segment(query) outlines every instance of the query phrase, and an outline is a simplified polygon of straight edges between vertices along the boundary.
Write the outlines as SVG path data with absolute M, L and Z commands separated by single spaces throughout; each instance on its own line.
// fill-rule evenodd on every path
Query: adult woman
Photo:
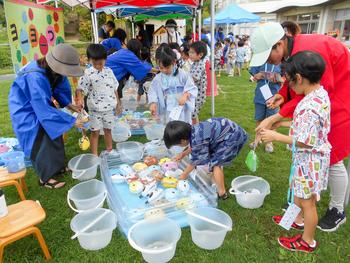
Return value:
M 180 47 L 182 44 L 181 36 L 180 36 L 179 32 L 176 31 L 177 27 L 177 24 L 175 20 L 174 19 L 170 19 L 166 21 L 165 26 L 165 27 L 167 31 L 166 33 L 162 34 L 161 39 L 161 43 L 164 43 L 169 44 L 174 42 L 179 44 Z
M 325 216 L 319 220 L 318 226 L 321 230 L 329 232 L 334 231 L 347 220 L 344 211 L 344 202 L 348 181 L 348 175 L 342 160 L 350 154 L 350 137 L 346 135 L 350 128 L 350 103 L 346 100 L 350 95 L 350 56 L 349 52 L 345 46 L 337 40 L 327 36 L 315 34 L 310 35 L 298 34 L 293 37 L 287 36 L 281 25 L 277 23 L 267 23 L 257 28 L 252 37 L 252 46 L 254 55 L 252 56 L 251 66 L 262 64 L 267 61 L 272 64 L 278 64 L 287 59 L 298 52 L 306 50 L 313 51 L 319 53 L 326 62 L 326 70 L 321 80 L 321 84 L 328 91 L 331 102 L 331 131 L 328 138 L 332 146 L 331 159 L 331 165 L 329 171 L 329 184 L 331 192 L 331 200 Z M 291 117 L 297 104 L 303 97 L 298 95 L 288 88 L 288 83 L 285 83 L 278 94 L 275 95 L 268 103 L 269 108 L 275 108 L 281 105 L 282 107 L 278 113 L 264 120 L 257 128 L 257 132 L 264 128 L 271 128 L 274 123 L 277 128 L 281 120 L 286 117 Z
M 59 44 L 44 58 L 37 61 L 33 61 L 26 66 L 20 71 L 11 88 L 9 96 L 9 108 L 14 131 L 23 149 L 26 156 L 30 157 L 34 168 L 40 179 L 39 180 L 40 185 L 53 189 L 64 187 L 65 183 L 57 181 L 53 177 L 65 171 L 64 166 L 65 153 L 62 135 L 75 125 L 81 128 L 81 123 L 70 115 L 55 108 L 52 99 L 53 98 L 59 103 L 60 107 L 68 107 L 76 111 L 80 110 L 71 104 L 71 88 L 68 80 L 66 76 L 81 76 L 83 72 L 79 64 L 79 54 L 74 48 L 66 44 Z
M 134 80 L 140 81 L 146 77 L 148 73 L 152 71 L 152 66 L 148 63 L 142 62 L 140 58 L 140 54 L 142 46 L 141 42 L 136 39 L 131 39 L 128 43 L 126 49 L 122 49 L 107 57 L 106 66 L 107 67 L 111 68 L 113 72 L 119 83 L 118 92 L 118 97 L 119 101 L 122 97 L 122 90 L 128 77 L 131 75 L 136 79 Z

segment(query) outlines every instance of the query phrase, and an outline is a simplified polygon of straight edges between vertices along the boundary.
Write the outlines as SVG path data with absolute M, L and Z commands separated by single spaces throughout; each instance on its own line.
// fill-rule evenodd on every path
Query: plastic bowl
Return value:
M 231 189 L 228 191 L 232 194 L 236 196 L 237 203 L 244 208 L 251 209 L 255 209 L 261 207 L 263 204 L 265 197 L 270 194 L 270 186 L 268 182 L 264 179 L 260 177 L 245 175 L 246 176 L 241 176 L 234 179 L 231 183 Z
M 163 139 L 165 127 L 165 125 L 156 123 L 151 123 L 146 125 L 145 124 L 144 128 L 146 135 L 147 139 L 150 141 L 159 139 Z
M 24 169 L 25 169 L 24 153 L 20 151 L 14 151 L 12 152 L 8 152 L 1 155 L 1 159 L 5 164 L 5 165 L 7 168 L 9 173 L 16 173 Z

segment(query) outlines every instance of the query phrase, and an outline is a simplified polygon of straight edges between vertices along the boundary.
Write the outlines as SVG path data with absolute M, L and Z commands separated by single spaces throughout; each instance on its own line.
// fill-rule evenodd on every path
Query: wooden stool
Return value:
M 24 197 L 23 189 L 26 191 L 28 191 L 24 178 L 26 174 L 26 169 L 25 169 L 15 173 L 7 173 L 3 171 L 0 172 L 0 187 L 3 187 L 13 185 L 15 186 L 21 199 L 22 200 L 26 200 L 25 195 Z
M 45 219 L 46 215 L 44 209 L 37 202 L 30 200 L 25 200 L 13 205 L 8 206 L 8 214 L 4 217 L 0 218 L 0 263 L 2 263 L 2 260 L 5 246 L 31 234 L 35 235 L 38 240 L 46 259 L 48 260 L 51 259 L 51 256 L 41 232 L 35 225 L 41 223 Z

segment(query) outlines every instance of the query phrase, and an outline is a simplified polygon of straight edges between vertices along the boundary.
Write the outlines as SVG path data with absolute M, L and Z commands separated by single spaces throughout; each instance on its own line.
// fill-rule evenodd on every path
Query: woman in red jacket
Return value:
M 285 31 L 279 23 L 267 23 L 257 28 L 251 39 L 253 52 L 253 55 L 250 66 L 259 66 L 267 61 L 272 64 L 278 64 L 282 62 L 298 52 L 307 50 L 319 53 L 326 62 L 326 70 L 321 80 L 321 84 L 328 92 L 331 103 L 331 130 L 328 138 L 332 146 L 331 159 L 331 165 L 329 171 L 329 184 L 331 192 L 331 200 L 326 215 L 319 220 L 318 228 L 328 232 L 335 231 L 341 224 L 345 223 L 346 219 L 344 208 L 344 203 L 348 182 L 348 175 L 345 167 L 343 161 L 350 153 L 350 136 L 346 135 L 350 130 L 350 54 L 348 50 L 342 43 L 335 39 L 324 35 L 314 34 L 310 35 L 304 34 L 298 34 L 293 37 L 287 36 Z M 257 127 L 256 131 L 278 127 L 281 122 L 284 118 L 291 118 L 296 107 L 299 102 L 303 97 L 294 93 L 288 86 L 286 82 L 278 93 L 267 103 L 271 108 L 281 106 L 280 112 L 266 119 Z

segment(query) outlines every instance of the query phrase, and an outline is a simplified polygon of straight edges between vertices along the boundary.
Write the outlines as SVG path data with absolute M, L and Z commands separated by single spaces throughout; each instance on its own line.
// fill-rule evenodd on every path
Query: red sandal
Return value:
M 300 234 L 293 237 L 282 237 L 278 238 L 278 241 L 281 246 L 286 249 L 291 251 L 295 251 L 302 252 L 311 253 L 315 251 L 318 245 L 318 244 L 315 240 L 315 246 L 310 246 L 307 242 L 302 239 L 302 235 Z

